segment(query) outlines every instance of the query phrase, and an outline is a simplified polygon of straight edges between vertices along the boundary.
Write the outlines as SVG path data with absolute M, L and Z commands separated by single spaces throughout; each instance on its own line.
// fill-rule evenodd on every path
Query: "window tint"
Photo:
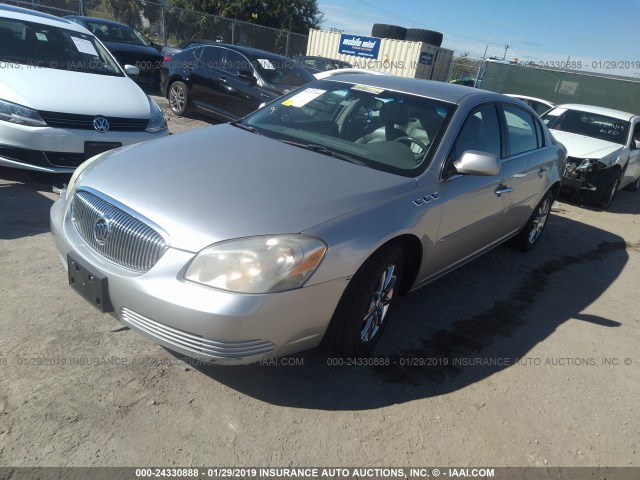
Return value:
M 222 67 L 222 59 L 224 51 L 217 47 L 203 47 L 201 57 L 200 55 L 200 60 L 207 68 L 214 69 Z
M 538 148 L 538 137 L 533 117 L 525 111 L 515 107 L 505 105 L 503 108 L 506 130 L 508 150 L 507 156 L 515 155 Z
M 501 152 L 500 131 L 496 109 L 494 105 L 488 105 L 474 110 L 466 120 L 457 138 L 452 151 L 452 160 L 458 160 L 466 150 L 475 150 L 493 154 L 500 158 Z
M 251 64 L 247 58 L 240 54 L 234 51 L 228 50 L 226 57 L 225 65 L 223 69 L 235 75 L 237 75 L 239 71 L 246 71 L 253 72 L 253 68 Z

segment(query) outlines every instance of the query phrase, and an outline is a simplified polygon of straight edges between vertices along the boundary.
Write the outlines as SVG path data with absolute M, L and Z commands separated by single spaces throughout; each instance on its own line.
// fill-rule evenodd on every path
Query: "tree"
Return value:
M 316 0 L 169 0 L 170 5 L 220 16 L 287 31 L 290 27 L 292 32 L 307 35 L 310 28 L 318 28 L 322 21 L 323 15 L 319 8 Z

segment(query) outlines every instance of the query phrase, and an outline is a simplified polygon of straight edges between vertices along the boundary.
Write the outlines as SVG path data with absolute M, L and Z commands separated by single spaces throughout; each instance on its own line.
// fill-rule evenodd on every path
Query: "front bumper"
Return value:
M 108 289 L 115 316 L 124 324 L 169 349 L 190 357 L 214 363 L 243 364 L 290 354 L 318 346 L 347 283 L 345 278 L 282 293 L 258 295 L 239 294 L 217 290 L 185 281 L 183 277 L 184 269 L 195 253 L 170 248 L 148 272 L 141 274 L 126 270 L 97 255 L 80 237 L 65 210 L 65 194 L 51 208 L 51 230 L 64 266 L 69 252 L 79 261 L 108 277 Z
M 168 129 L 158 132 L 125 132 L 117 131 L 100 133 L 94 130 L 69 129 L 46 127 L 32 127 L 0 121 L 0 166 L 24 169 L 43 172 L 70 173 L 74 171 L 77 166 L 85 160 L 85 142 L 109 142 L 120 143 L 124 146 L 135 144 L 168 135 Z

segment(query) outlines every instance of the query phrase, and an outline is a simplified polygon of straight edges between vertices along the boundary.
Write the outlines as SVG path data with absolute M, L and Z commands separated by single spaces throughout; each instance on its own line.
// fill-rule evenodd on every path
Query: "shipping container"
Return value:
M 348 62 L 359 68 L 391 74 L 403 77 L 446 81 L 453 55 L 452 50 L 434 46 L 426 43 L 370 37 L 310 29 L 306 55 L 324 57 Z

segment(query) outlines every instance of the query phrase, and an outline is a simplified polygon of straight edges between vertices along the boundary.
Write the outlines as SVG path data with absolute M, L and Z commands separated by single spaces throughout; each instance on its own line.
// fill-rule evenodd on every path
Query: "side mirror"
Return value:
M 486 152 L 469 150 L 464 152 L 460 159 L 454 162 L 454 166 L 458 173 L 467 175 L 488 176 L 493 176 L 498 174 L 500 170 L 500 161 L 497 156 Z
M 138 67 L 131 65 L 128 64 L 124 66 L 125 73 L 130 76 L 134 76 L 139 75 L 140 71 L 140 69 Z
M 267 103 L 266 102 L 262 102 L 259 106 L 258 109 L 260 109 L 264 107 L 264 105 L 265 107 Z
M 253 83 L 257 83 L 257 80 L 252 71 L 246 70 L 241 70 L 237 73 L 237 77 L 243 80 L 249 81 L 249 82 Z
M 632 145 L 631 144 L 632 149 L 636 150 L 640 150 L 640 140 L 633 140 Z

